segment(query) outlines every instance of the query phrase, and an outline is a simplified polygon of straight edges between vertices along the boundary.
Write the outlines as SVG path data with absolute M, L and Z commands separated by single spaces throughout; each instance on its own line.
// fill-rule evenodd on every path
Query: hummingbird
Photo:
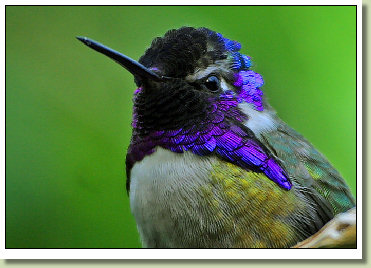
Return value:
M 132 137 L 126 156 L 126 187 L 129 195 L 131 211 L 135 219 L 143 247 L 152 248 L 288 248 L 316 233 L 319 229 L 336 215 L 355 206 L 355 201 L 346 183 L 339 173 L 319 151 L 301 135 L 281 120 L 267 101 L 262 90 L 264 80 L 260 74 L 253 71 L 251 57 L 240 53 L 241 44 L 207 28 L 182 27 L 170 30 L 162 37 L 155 38 L 138 62 L 87 37 L 76 37 L 89 47 L 111 58 L 133 74 L 137 87 L 133 95 Z

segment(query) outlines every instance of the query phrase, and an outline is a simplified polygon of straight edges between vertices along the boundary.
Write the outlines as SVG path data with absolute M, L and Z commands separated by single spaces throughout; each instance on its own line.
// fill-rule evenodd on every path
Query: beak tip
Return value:
M 90 42 L 88 38 L 86 37 L 80 36 L 76 36 L 77 39 L 83 43 L 88 46 L 90 45 Z

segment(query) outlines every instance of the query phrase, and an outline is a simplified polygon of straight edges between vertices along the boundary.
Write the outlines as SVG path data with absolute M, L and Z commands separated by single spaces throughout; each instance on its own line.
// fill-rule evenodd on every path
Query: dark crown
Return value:
M 147 49 L 144 55 L 140 58 L 139 62 L 145 66 L 151 68 L 157 68 L 161 74 L 172 77 L 183 77 L 194 72 L 196 67 L 205 68 L 216 60 L 227 58 L 225 46 L 218 34 L 206 28 L 200 28 L 196 29 L 192 27 L 181 27 L 183 28 L 169 30 L 163 37 L 158 37 L 153 40 L 150 48 Z

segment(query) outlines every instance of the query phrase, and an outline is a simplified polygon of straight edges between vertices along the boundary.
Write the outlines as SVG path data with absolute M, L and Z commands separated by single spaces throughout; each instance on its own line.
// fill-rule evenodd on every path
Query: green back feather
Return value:
M 319 214 L 323 213 L 331 218 L 338 213 L 343 212 L 355 206 L 355 202 L 348 186 L 337 170 L 333 167 L 325 157 L 320 153 L 302 136 L 282 122 L 277 131 L 262 134 L 262 138 L 267 146 L 275 156 L 279 159 L 291 178 L 295 186 L 299 188 L 303 187 L 302 192 L 308 197 L 313 200 L 318 209 Z

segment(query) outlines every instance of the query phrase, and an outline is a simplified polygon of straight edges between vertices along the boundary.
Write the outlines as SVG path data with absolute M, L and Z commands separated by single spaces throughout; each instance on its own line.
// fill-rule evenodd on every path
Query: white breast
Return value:
M 136 163 L 131 170 L 130 197 L 131 210 L 136 220 L 138 229 L 142 239 L 143 246 L 151 247 L 160 246 L 164 247 L 173 246 L 168 244 L 173 238 L 172 230 L 179 228 L 179 222 L 191 218 L 200 219 L 199 215 L 194 214 L 199 210 L 195 209 L 202 202 L 199 192 L 202 186 L 210 180 L 210 173 L 212 168 L 212 164 L 217 160 L 213 157 L 200 157 L 190 152 L 179 154 L 157 147 L 156 152 L 146 157 L 141 161 Z

